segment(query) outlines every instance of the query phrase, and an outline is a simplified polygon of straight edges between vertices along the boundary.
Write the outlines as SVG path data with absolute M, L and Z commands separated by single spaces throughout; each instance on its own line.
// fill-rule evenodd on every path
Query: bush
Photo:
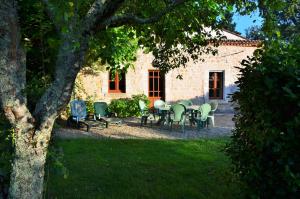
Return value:
M 300 198 L 300 90 L 300 39 L 292 43 L 274 42 L 267 48 L 257 51 L 256 57 L 246 60 L 241 64 L 245 67 L 240 69 L 241 75 L 237 82 L 240 90 L 233 95 L 233 101 L 238 103 L 238 107 L 234 118 L 236 128 L 233 132 L 232 139 L 226 150 L 234 165 L 234 170 L 238 175 L 242 181 L 246 183 L 249 193 L 252 198 Z
M 127 117 L 140 116 L 139 101 L 140 100 L 141 100 L 145 101 L 148 106 L 150 103 L 150 102 L 146 95 L 141 94 L 139 95 L 133 95 L 132 98 L 124 98 L 112 100 L 108 108 L 110 112 L 116 113 L 118 117 Z
M 87 114 L 94 114 L 94 101 L 92 97 L 90 96 L 88 96 L 85 102 L 87 111 Z

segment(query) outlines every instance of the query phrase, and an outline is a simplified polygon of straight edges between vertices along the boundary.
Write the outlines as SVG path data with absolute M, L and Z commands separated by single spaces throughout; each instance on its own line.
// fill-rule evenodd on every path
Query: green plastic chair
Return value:
M 172 105 L 170 111 L 171 114 L 170 115 L 169 121 L 171 130 L 174 122 L 178 122 L 178 123 L 181 127 L 183 132 L 185 131 L 185 127 L 186 113 L 186 109 L 184 105 L 180 104 L 174 104 L 176 105 Z
M 158 109 L 161 107 L 163 107 L 167 104 L 162 100 L 155 100 L 154 103 L 154 109 L 153 114 L 154 118 L 156 116 L 158 116 L 160 119 L 161 117 L 162 112 Z
M 201 105 L 198 111 L 199 111 L 200 114 L 197 114 L 197 116 L 195 120 L 196 120 L 197 124 L 197 128 L 200 129 L 205 127 L 206 126 L 208 127 L 207 123 L 207 119 L 209 114 L 211 110 L 211 105 L 206 103 L 202 105 Z
M 209 103 L 211 106 L 211 110 L 208 115 L 208 121 L 211 121 L 213 128 L 215 126 L 214 117 L 214 113 L 217 109 L 218 105 L 218 102 L 214 101 L 213 101 Z
M 105 125 L 107 129 L 109 125 L 110 124 L 120 125 L 119 126 L 122 124 L 122 120 L 120 118 L 114 117 L 117 116 L 113 113 L 109 112 L 107 103 L 105 102 L 94 102 L 94 117 L 97 121 L 98 120 L 105 122 Z
M 188 106 L 192 106 L 193 104 L 191 100 L 183 100 L 178 103 L 181 104 L 185 106 L 186 109 Z M 193 121 L 192 123 L 192 117 L 193 119 L 192 114 L 193 114 L 192 111 L 188 111 L 187 110 L 186 115 L 189 119 L 188 119 L 190 122 L 191 127 L 192 125 Z
M 146 104 L 143 100 L 139 100 L 139 106 L 141 114 L 141 125 L 142 127 L 144 123 L 146 126 L 148 118 L 150 119 L 151 127 L 152 125 L 152 120 L 154 120 L 153 115 L 149 113 L 149 110 Z
M 178 103 L 181 104 L 185 106 L 185 107 L 190 106 L 194 105 L 193 104 L 191 100 L 183 100 Z
M 111 115 L 111 113 L 109 113 L 108 108 L 108 106 L 106 102 L 95 102 L 94 105 L 94 115 L 95 119 L 100 119 L 102 117 L 110 117 Z
M 160 107 L 165 106 L 166 103 L 162 100 L 155 100 L 154 103 L 154 108 L 156 108 L 156 109 Z

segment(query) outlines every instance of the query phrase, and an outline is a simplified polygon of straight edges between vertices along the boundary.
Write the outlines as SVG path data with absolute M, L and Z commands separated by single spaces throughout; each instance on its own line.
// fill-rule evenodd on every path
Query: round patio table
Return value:
M 187 106 L 186 108 L 187 112 L 191 113 L 189 115 L 190 118 L 189 119 L 191 125 L 195 124 L 195 119 L 197 114 L 200 107 L 200 105 L 190 105 L 192 106 Z
M 168 106 L 160 107 L 158 108 L 161 114 L 160 118 L 157 123 L 158 125 L 162 123 L 162 124 L 167 123 L 168 123 L 168 118 L 171 107 L 172 106 L 166 105 Z

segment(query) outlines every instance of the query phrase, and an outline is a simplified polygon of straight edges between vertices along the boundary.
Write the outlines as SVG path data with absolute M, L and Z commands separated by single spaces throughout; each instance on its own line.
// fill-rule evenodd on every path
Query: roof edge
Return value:
M 211 41 L 208 43 L 213 43 L 224 46 L 236 46 L 253 47 L 259 47 L 262 43 L 262 41 L 260 40 L 220 40 L 218 41 Z

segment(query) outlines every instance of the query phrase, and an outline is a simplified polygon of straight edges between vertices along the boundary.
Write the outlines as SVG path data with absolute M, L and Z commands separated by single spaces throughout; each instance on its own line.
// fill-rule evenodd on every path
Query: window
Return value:
M 111 93 L 125 93 L 126 91 L 126 79 L 125 72 L 120 73 L 120 74 L 116 72 L 115 74 L 111 72 L 109 72 L 109 87 L 108 91 Z
M 159 70 L 149 70 L 149 97 L 153 97 L 158 98 L 158 99 L 163 98 L 164 94 L 164 76 L 162 75 L 161 74 Z
M 223 99 L 223 82 L 224 72 L 209 72 L 209 99 Z

